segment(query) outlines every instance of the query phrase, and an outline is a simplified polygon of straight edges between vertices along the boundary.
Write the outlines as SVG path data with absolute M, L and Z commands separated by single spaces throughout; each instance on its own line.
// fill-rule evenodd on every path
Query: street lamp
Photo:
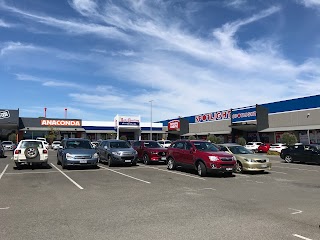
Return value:
M 152 104 L 153 100 L 148 101 L 150 102 L 150 140 L 152 140 Z

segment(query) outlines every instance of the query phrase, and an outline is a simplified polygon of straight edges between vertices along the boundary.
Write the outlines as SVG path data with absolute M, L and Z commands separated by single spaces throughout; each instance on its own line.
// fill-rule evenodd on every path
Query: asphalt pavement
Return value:
M 118 166 L 110 168 L 104 164 L 99 164 L 99 168 L 75 168 L 63 171 L 56 163 L 56 151 L 49 150 L 49 167 L 31 167 L 20 170 L 15 169 L 10 152 L 6 152 L 7 158 L 0 158 L 0 240 L 63 239 L 74 240 L 91 239 L 144 240 L 173 239 L 182 240 L 193 239 L 264 240 L 277 239 L 320 240 L 320 165 L 285 163 L 277 156 L 270 156 L 273 165 L 271 171 L 264 173 L 236 174 L 232 177 L 224 177 L 220 175 L 213 175 L 203 178 L 197 176 L 196 172 L 182 170 L 168 171 L 165 165 L 150 165 L 146 166 L 141 163 L 133 167 Z

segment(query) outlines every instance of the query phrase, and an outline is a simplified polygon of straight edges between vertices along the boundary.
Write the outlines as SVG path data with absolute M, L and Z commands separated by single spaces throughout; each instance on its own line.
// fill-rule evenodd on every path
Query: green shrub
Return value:
M 120 140 L 122 140 L 127 141 L 127 137 L 125 135 L 121 135 L 123 136 L 120 136 Z
M 215 136 L 216 135 L 209 135 L 207 139 L 208 140 L 213 143 L 220 144 L 221 143 L 221 139 L 220 138 Z
M 243 137 L 239 137 L 237 140 L 237 142 L 238 144 L 243 146 L 246 145 L 246 141 Z
M 276 151 L 269 151 L 268 150 L 267 155 L 280 155 L 280 153 Z
M 297 143 L 297 139 L 295 135 L 290 133 L 286 133 L 282 134 L 282 135 L 280 139 L 281 143 L 285 143 L 287 146 L 291 145 L 295 145 L 293 144 Z
M 196 138 L 196 137 L 192 135 L 187 138 L 190 140 L 195 140 Z

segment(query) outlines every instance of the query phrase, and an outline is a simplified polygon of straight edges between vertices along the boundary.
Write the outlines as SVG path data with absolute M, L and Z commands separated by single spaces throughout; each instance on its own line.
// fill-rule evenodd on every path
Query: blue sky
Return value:
M 320 0 L 225 0 L 65 0 L 0 0 L 0 44 L 1 108 L 20 109 L 20 117 L 36 117 L 43 116 L 43 108 L 47 107 L 47 117 L 64 118 L 64 108 L 68 108 L 68 118 L 80 118 L 84 120 L 112 121 L 115 115 L 141 115 L 143 121 L 150 121 L 150 100 L 152 100 L 153 121 L 161 120 L 265 103 L 281 100 L 319 94 L 320 78 Z

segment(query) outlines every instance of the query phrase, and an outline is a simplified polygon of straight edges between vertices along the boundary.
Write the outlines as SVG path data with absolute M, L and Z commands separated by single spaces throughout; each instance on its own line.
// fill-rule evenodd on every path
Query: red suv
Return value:
M 139 160 L 143 159 L 144 164 L 148 165 L 152 162 L 166 162 L 166 159 L 167 149 L 162 147 L 161 146 L 157 141 L 142 140 L 144 141 L 136 141 L 132 143 L 132 147 L 137 151 Z
M 258 152 L 267 153 L 269 151 L 270 145 L 269 143 L 264 143 L 260 145 L 259 146 L 257 150 Z
M 197 170 L 199 176 L 206 176 L 210 172 L 220 172 L 225 173 L 231 176 L 236 164 L 236 159 L 231 154 L 224 152 L 219 151 L 219 149 L 211 143 L 206 141 L 198 140 L 178 140 L 173 143 L 168 149 L 167 156 L 167 168 L 170 170 L 174 170 L 178 166 L 187 167 L 192 168 Z

